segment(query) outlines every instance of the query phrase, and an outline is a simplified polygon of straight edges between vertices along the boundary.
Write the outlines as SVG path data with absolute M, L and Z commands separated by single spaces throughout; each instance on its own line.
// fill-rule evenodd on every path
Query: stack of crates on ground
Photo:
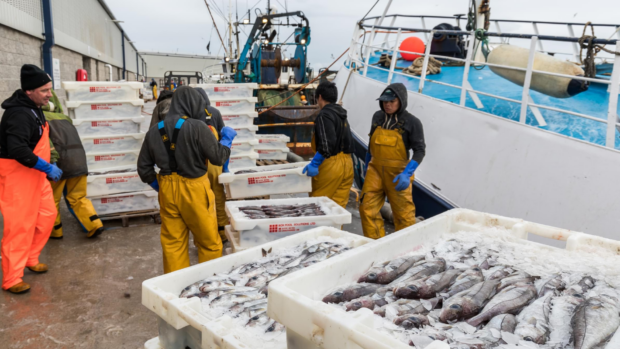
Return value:
M 226 201 L 226 212 L 231 224 L 226 227 L 226 234 L 232 245 L 232 252 L 235 253 L 253 247 L 261 245 L 317 227 L 333 227 L 337 229 L 342 229 L 343 225 L 352 223 L 352 214 L 327 197 L 311 197 L 309 198 L 275 199 L 267 200 L 235 201 Z M 320 207 L 324 215 L 293 216 L 257 219 L 250 217 L 240 209 L 245 207 L 276 206 L 286 207 L 292 205 L 307 205 L 314 204 Z
M 270 160 L 287 160 L 287 155 L 290 151 L 287 144 L 290 140 L 289 136 L 276 134 L 272 135 L 270 134 L 268 135 L 256 135 L 258 143 L 255 147 L 255 151 L 259 154 L 259 159 Z
M 254 125 L 254 119 L 258 117 L 255 107 L 258 98 L 252 96 L 254 89 L 258 89 L 258 84 L 252 83 L 241 83 L 239 84 L 192 84 L 189 86 L 201 88 L 206 92 L 209 98 L 211 105 L 219 110 L 222 116 L 225 125 L 231 127 L 236 130 L 237 134 L 232 145 L 232 151 L 229 164 L 229 169 L 235 169 L 251 167 L 255 167 L 259 155 L 254 151 L 254 147 L 258 142 L 256 138 L 256 133 L 258 127 Z
M 143 85 L 139 82 L 62 82 L 63 87 L 67 92 L 67 108 L 84 146 L 89 170 L 87 193 L 97 212 L 102 218 L 106 216 L 140 212 L 155 213 L 159 208 L 157 194 L 152 188 L 141 181 L 136 171 L 138 155 L 148 127 L 147 121 L 141 112 L 144 101 L 139 98 L 139 92 Z

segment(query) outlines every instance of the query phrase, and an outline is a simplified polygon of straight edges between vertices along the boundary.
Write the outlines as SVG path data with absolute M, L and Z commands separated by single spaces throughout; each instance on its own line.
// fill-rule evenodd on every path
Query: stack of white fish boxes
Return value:
M 207 94 L 210 100 L 211 105 L 219 110 L 226 126 L 232 127 L 237 133 L 232 145 L 229 166 L 230 170 L 235 169 L 252 167 L 256 167 L 256 161 L 260 155 L 253 149 L 258 143 L 256 136 L 258 127 L 254 125 L 254 119 L 258 117 L 255 107 L 258 98 L 253 97 L 253 91 L 258 88 L 258 84 L 252 83 L 240 83 L 238 84 L 192 84 L 191 87 L 195 87 L 202 88 Z
M 148 126 L 147 121 L 141 112 L 144 101 L 139 98 L 139 90 L 143 87 L 141 82 L 62 82 L 63 87 L 67 92 L 67 108 L 80 137 L 86 153 L 89 172 L 87 190 L 87 194 L 99 216 L 141 211 L 151 211 L 159 209 L 157 194 L 151 187 L 141 181 L 137 173 L 137 160 Z

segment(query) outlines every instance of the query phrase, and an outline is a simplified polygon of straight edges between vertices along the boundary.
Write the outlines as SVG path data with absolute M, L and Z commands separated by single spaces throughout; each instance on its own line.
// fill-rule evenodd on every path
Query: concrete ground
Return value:
M 131 218 L 129 227 L 123 229 L 120 220 L 104 222 L 106 231 L 96 239 L 86 239 L 77 222 L 69 213 L 63 201 L 60 212 L 63 218 L 64 240 L 49 240 L 39 259 L 50 266 L 49 273 L 38 275 L 26 269 L 24 280 L 33 286 L 29 294 L 13 295 L 4 291 L 0 293 L 0 347 L 8 349 L 78 348 L 100 349 L 109 348 L 119 349 L 128 348 L 135 349 L 142 348 L 146 341 L 157 336 L 157 316 L 141 305 L 141 285 L 143 281 L 163 274 L 162 255 L 159 235 L 160 227 L 149 218 Z M 352 193 L 348 209 L 353 215 L 353 224 L 345 226 L 345 230 L 361 234 L 361 227 L 355 193 Z M 197 251 L 190 241 L 190 253 L 192 264 L 197 263 Z M 152 110 L 154 103 L 149 101 L 145 109 Z M 387 230 L 393 233 L 393 226 L 387 225 Z

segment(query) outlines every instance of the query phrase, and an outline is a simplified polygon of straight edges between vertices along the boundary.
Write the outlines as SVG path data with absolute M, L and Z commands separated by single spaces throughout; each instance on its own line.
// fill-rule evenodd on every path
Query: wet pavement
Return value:
M 7 349 L 86 348 L 100 349 L 107 348 L 143 348 L 146 341 L 157 336 L 157 316 L 141 305 L 141 285 L 143 281 L 163 274 L 162 257 L 159 235 L 160 227 L 150 218 L 130 218 L 128 228 L 122 228 L 120 220 L 104 221 L 106 231 L 96 239 L 87 239 L 75 219 L 71 217 L 63 201 L 60 212 L 63 218 L 64 239 L 49 241 L 41 254 L 40 261 L 49 265 L 50 270 L 45 274 L 35 274 L 26 269 L 24 280 L 32 285 L 31 292 L 21 295 L 13 295 L 5 291 L 0 292 L 0 346 Z M 353 223 L 343 229 L 362 235 L 356 200 L 357 194 L 352 192 L 348 209 L 353 215 Z M 197 251 L 190 241 L 190 256 L 192 264 L 197 264 Z M 152 110 L 154 103 L 150 102 L 145 109 Z M 386 224 L 386 229 L 391 233 L 394 227 Z M 4 220 L 0 216 L 0 229 Z

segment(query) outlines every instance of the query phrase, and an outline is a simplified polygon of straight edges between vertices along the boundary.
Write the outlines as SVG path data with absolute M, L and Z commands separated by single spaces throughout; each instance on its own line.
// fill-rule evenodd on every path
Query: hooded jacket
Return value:
M 328 158 L 342 152 L 346 154 L 350 154 L 354 152 L 354 147 L 346 110 L 337 104 L 330 103 L 324 106 L 320 111 L 315 120 L 314 127 L 314 134 L 316 151 L 321 154 L 324 158 Z
M 408 104 L 406 87 L 401 83 L 395 83 L 390 85 L 384 90 L 391 89 L 397 96 L 400 102 L 400 107 L 396 114 L 389 115 L 385 112 L 381 100 L 379 103 L 381 110 L 376 112 L 373 116 L 371 130 L 368 138 L 371 139 L 375 129 L 379 126 L 387 130 L 401 129 L 403 141 L 408 153 L 412 149 L 413 153 L 412 159 L 420 164 L 425 156 L 425 144 L 423 128 L 420 120 L 406 110 Z
M 62 106 L 54 91 L 52 90 L 53 97 L 49 100 L 55 105 L 54 111 L 51 113 L 49 105 L 42 107 L 43 112 L 50 127 L 50 145 L 57 153 L 56 157 L 52 154 L 52 158 L 51 163 L 56 162 L 58 167 L 63 171 L 62 179 L 66 179 L 88 175 L 88 169 L 86 155 L 79 135 L 70 118 L 63 114 Z
M 177 165 L 177 173 L 181 176 L 187 178 L 197 178 L 205 175 L 207 171 L 207 160 L 217 166 L 222 166 L 229 157 L 230 149 L 220 144 L 206 124 L 200 120 L 205 114 L 204 110 L 206 105 L 200 94 L 192 88 L 183 86 L 178 88 L 173 96 L 169 112 L 164 121 L 164 127 L 168 137 L 172 139 L 176 123 L 183 115 L 188 117 L 179 132 L 176 142 L 175 158 Z M 151 183 L 156 180 L 155 164 L 160 170 L 159 175 L 168 175 L 172 173 L 169 163 L 168 152 L 156 125 L 147 132 L 138 159 L 138 173 L 142 181 L 146 183 Z
M 201 95 L 205 101 L 207 106 L 205 110 L 206 116 L 204 121 L 210 126 L 214 127 L 218 131 L 218 136 L 221 140 L 221 129 L 225 126 L 220 112 L 216 107 L 212 107 L 208 96 L 205 90 L 201 88 L 195 88 Z
M 154 108 L 149 128 L 151 128 L 159 122 L 164 120 L 169 111 L 172 97 L 174 92 L 165 90 L 160 93 L 160 94 L 157 100 L 155 108 Z
M 41 137 L 46 121 L 42 111 L 22 90 L 16 90 L 14 94 L 3 102 L 0 106 L 5 110 L 0 123 L 0 158 L 7 159 L 14 159 L 24 166 L 32 168 L 36 165 L 38 158 L 33 152 Z

